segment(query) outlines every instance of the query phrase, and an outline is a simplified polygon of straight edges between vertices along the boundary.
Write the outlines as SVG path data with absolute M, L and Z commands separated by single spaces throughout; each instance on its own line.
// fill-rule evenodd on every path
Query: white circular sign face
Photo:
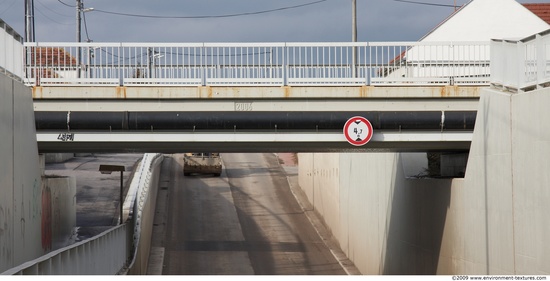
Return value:
M 373 131 L 372 124 L 365 118 L 360 116 L 356 116 L 351 118 L 345 123 L 344 127 L 343 132 L 346 138 L 349 143 L 355 146 L 361 146 L 369 142 L 372 137 Z

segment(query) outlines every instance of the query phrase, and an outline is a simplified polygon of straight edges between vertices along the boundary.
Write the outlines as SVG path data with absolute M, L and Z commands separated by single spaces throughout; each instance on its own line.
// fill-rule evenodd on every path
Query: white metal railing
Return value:
M 12 28 L 2 20 L 0 18 L 0 26 L 4 32 L 0 32 L 0 72 L 5 74 L 18 80 L 22 80 L 24 76 L 23 69 L 24 69 L 23 58 L 23 40 L 21 36 L 15 32 L 13 28 Z
M 496 87 L 503 88 L 514 91 L 523 91 L 550 86 L 550 29 L 538 34 L 519 40 L 492 40 L 491 45 L 492 50 L 491 61 L 491 84 Z
M 49 253 L 37 259 L 28 262 L 2 273 L 2 275 L 87 275 L 92 274 L 113 275 L 118 273 L 126 264 L 128 253 L 127 245 L 129 224 L 123 224 L 114 228 L 104 232 L 90 239 L 76 243 L 72 245 Z
M 490 57 L 489 42 L 408 42 L 308 43 L 93 43 L 25 43 L 26 73 L 25 84 L 30 85 L 66 86 L 91 85 L 159 86 L 198 86 L 202 85 L 223 86 L 255 86 L 306 85 L 310 86 L 351 85 L 488 85 L 490 72 L 489 61 Z

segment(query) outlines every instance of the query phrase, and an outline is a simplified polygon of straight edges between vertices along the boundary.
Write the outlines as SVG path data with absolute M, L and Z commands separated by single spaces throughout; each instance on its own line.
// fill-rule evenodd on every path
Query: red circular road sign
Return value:
M 373 133 L 373 128 L 370 122 L 365 118 L 360 116 L 356 116 L 349 119 L 345 124 L 343 130 L 344 135 L 349 143 L 355 146 L 360 146 L 364 145 L 369 142 L 372 137 Z

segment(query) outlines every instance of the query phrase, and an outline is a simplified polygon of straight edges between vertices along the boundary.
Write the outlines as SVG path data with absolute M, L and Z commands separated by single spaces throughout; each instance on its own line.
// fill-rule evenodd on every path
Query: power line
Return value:
M 10 3 L 12 4 L 9 4 L 9 5 L 4 11 L 0 12 L 0 15 L 4 14 L 6 12 L 11 9 L 13 5 L 18 1 L 15 0 Z
M 42 11 L 37 7 L 36 6 L 36 10 L 43 16 L 49 20 L 55 23 L 63 25 L 72 25 L 68 23 L 63 23 L 58 21 L 51 18 Z
M 392 1 L 401 2 L 415 4 L 425 5 L 434 6 L 445 7 L 449 7 L 456 8 L 456 5 L 440 4 L 433 3 L 421 2 L 414 1 L 402 0 L 394 0 Z
M 4 0 L 0 2 L 0 6 L 1 5 L 5 4 L 3 3 L 7 1 L 5 0 Z
M 274 9 L 260 11 L 240 13 L 233 14 L 219 15 L 212 15 L 190 16 L 167 16 L 153 15 L 135 14 L 123 13 L 108 11 L 97 9 L 93 10 L 96 12 L 109 14 L 121 16 L 134 17 L 146 18 L 169 19 L 196 19 L 219 18 L 224 18 L 242 16 L 254 15 L 267 13 L 285 10 L 298 8 L 318 4 L 329 0 L 319 0 L 313 2 L 292 6 L 283 7 Z M 60 2 L 64 4 L 61 0 L 57 0 Z
M 75 8 L 76 6 L 75 5 L 71 5 L 67 4 L 60 0 L 58 0 L 58 2 L 68 7 Z
M 65 17 L 71 17 L 71 16 L 64 14 L 58 12 L 49 7 L 41 2 L 42 1 L 37 0 L 38 3 L 44 8 L 50 11 L 55 14 Z
M 267 10 L 252 12 L 238 13 L 234 14 L 218 15 L 189 16 L 163 16 L 155 15 L 135 14 L 115 12 L 98 9 L 94 9 L 94 12 L 102 13 L 120 16 L 135 17 L 146 18 L 169 19 L 195 19 L 218 18 L 222 18 L 242 16 L 253 15 L 279 11 L 298 8 L 318 4 L 329 0 L 319 0 L 316 1 L 298 5 L 290 6 Z M 84 26 L 86 34 L 88 41 L 90 40 L 89 37 L 85 15 L 84 16 Z M 71 5 L 66 3 L 61 0 L 56 0 L 60 3 L 68 7 L 74 8 L 77 6 Z

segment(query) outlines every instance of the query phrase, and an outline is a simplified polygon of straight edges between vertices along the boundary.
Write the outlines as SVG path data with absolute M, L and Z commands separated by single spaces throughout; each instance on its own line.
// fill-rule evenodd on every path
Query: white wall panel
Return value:
M 18 82 L 13 81 L 14 109 L 14 186 L 14 233 L 15 257 L 14 261 L 16 265 L 37 257 L 51 250 L 51 236 L 43 232 L 41 226 L 43 221 L 49 219 L 42 216 L 42 201 L 45 200 L 41 178 L 41 173 L 39 167 L 39 161 L 34 118 L 33 102 L 30 89 Z
M 40 175 L 33 106 L 31 90 L 18 82 L 1 74 L 0 79 L 0 130 L 2 134 L 2 140 L 0 144 L 0 158 L 4 160 L 0 164 L 0 218 L 0 272 L 42 255 L 48 248 L 44 246 L 50 237 L 42 235 L 42 202 L 43 198 L 41 177 Z
M 14 211 L 13 200 L 14 196 L 13 189 L 13 175 L 14 171 L 13 160 L 13 100 L 11 79 L 0 74 L 0 131 L 1 135 L 0 148 L 0 156 L 2 160 L 0 163 L 0 252 L 0 272 L 13 266 L 14 254 L 15 256 L 13 243 L 14 235 L 14 226 L 13 217 Z

